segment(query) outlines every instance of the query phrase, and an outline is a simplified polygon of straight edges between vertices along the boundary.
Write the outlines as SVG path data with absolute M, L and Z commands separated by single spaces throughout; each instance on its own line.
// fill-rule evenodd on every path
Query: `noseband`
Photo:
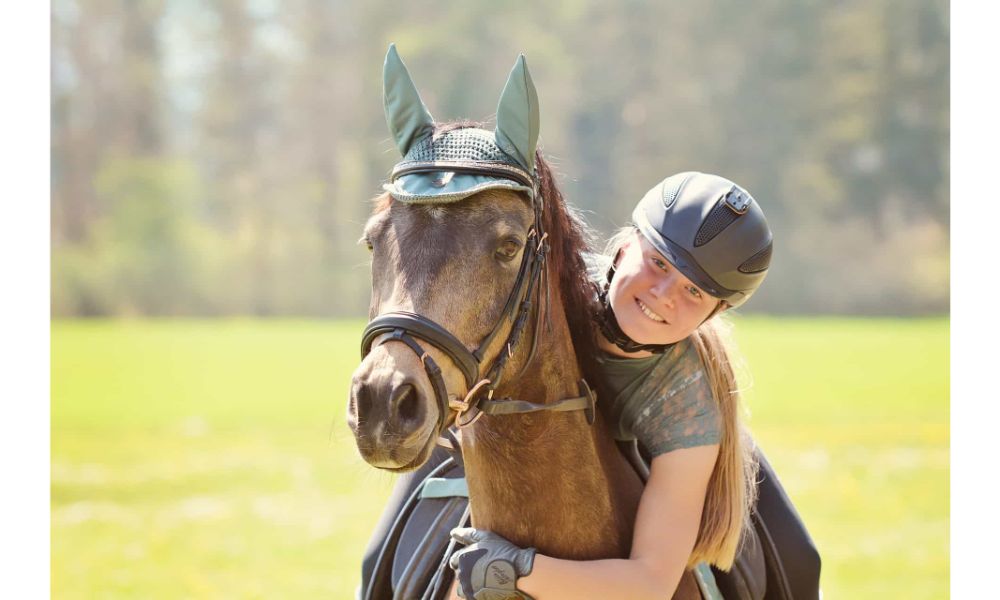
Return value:
M 546 404 L 539 404 L 507 398 L 494 400 L 493 395 L 501 380 L 504 368 L 522 339 L 529 315 L 533 315 L 534 327 L 529 355 L 517 376 L 522 374 L 535 357 L 541 328 L 543 307 L 541 295 L 544 291 L 544 313 L 548 314 L 549 295 L 545 263 L 549 248 L 542 218 L 543 208 L 537 180 L 520 172 L 518 179 L 526 179 L 532 183 L 531 203 L 534 214 L 534 224 L 529 234 L 516 280 L 497 323 L 474 351 L 469 351 L 464 343 L 436 322 L 414 312 L 396 311 L 382 314 L 370 321 L 363 332 L 361 351 L 364 359 L 374 347 L 390 341 L 399 341 L 407 345 L 420 359 L 431 382 L 439 409 L 438 434 L 447 429 L 447 417 L 452 410 L 456 410 L 455 423 L 459 428 L 471 425 L 484 414 L 509 414 L 547 410 L 560 411 L 585 410 L 588 422 L 593 424 L 595 396 L 583 378 L 579 381 L 580 396 Z M 468 392 L 462 401 L 449 399 L 440 368 L 416 339 L 430 344 L 448 356 L 463 374 Z M 488 369 L 482 364 L 484 353 L 508 321 L 513 323 L 505 343 Z M 503 177 L 511 177 L 510 168 L 505 165 L 504 171 L 480 166 L 475 170 Z M 439 171 L 442 167 L 431 164 L 425 171 Z M 393 178 L 400 176 L 394 171 Z

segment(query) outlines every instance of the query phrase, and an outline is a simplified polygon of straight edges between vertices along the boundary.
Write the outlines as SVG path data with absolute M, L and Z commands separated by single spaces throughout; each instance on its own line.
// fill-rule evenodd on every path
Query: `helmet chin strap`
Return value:
M 629 353 L 643 351 L 648 351 L 656 354 L 663 353 L 674 344 L 641 344 L 629 337 L 621 328 L 610 304 L 609 293 L 610 284 L 615 272 L 616 257 L 608 271 L 605 285 L 599 296 L 602 307 L 596 320 L 604 336 L 622 350 Z

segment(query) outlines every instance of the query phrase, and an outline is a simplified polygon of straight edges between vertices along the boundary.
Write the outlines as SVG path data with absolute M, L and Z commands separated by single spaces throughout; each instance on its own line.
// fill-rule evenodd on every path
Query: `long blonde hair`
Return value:
M 727 571 L 733 563 L 744 532 L 750 533 L 750 512 L 756 499 L 758 465 L 753 454 L 753 443 L 742 422 L 742 407 L 732 359 L 736 354 L 732 349 L 730 324 L 719 316 L 712 316 L 688 337 L 694 345 L 704 366 L 713 396 L 718 405 L 722 423 L 719 453 L 707 487 L 698 534 L 688 562 L 689 568 L 700 562 L 707 562 Z M 607 256 L 617 257 L 619 251 L 638 231 L 633 227 L 623 227 L 609 239 L 606 249 Z

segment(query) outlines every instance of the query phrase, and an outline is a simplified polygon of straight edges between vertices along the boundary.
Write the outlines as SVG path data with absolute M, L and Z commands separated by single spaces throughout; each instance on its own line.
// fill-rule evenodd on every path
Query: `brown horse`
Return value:
M 493 188 L 450 203 L 404 203 L 388 193 L 379 196 L 362 236 L 372 251 L 371 319 L 390 313 L 415 314 L 444 328 L 470 351 L 479 347 L 481 363 L 488 366 L 507 352 L 506 376 L 490 395 L 551 405 L 579 393 L 578 383 L 596 349 L 592 335 L 593 293 L 582 255 L 587 248 L 584 227 L 566 205 L 541 154 L 531 149 L 544 241 L 535 236 L 538 215 L 524 192 Z M 642 481 L 620 452 L 598 412 L 592 425 L 583 411 L 483 414 L 460 431 L 474 526 L 496 532 L 521 547 L 533 546 L 545 555 L 576 560 L 628 557 Z M 443 427 L 456 417 L 435 400 L 440 388 L 428 374 L 427 360 L 439 366 L 452 407 L 469 392 L 470 384 L 453 355 L 432 343 L 421 344 L 419 350 L 383 333 L 353 374 L 347 417 L 363 459 L 378 468 L 398 472 L 414 470 L 427 460 Z M 533 309 L 522 338 L 536 343 L 504 344 L 515 320 L 505 318 L 508 296 L 520 278 L 517 266 L 533 247 L 547 242 L 548 250 Z M 434 140 L 474 124 L 434 125 L 426 134 Z M 691 592 L 693 579 L 685 576 L 681 587 Z M 498 323 L 502 324 L 498 335 L 490 335 Z

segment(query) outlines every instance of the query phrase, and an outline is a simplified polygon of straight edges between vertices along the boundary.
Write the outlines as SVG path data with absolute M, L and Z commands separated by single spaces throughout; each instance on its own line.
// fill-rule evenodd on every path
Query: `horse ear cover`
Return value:
M 516 61 L 503 90 L 497 109 L 497 126 L 495 132 L 495 138 L 499 147 L 530 173 L 534 170 L 535 151 L 539 133 L 539 110 L 537 93 L 526 64 L 525 58 L 522 53 Z
M 405 156 L 412 145 L 421 138 L 432 134 L 434 123 L 433 118 L 421 99 L 408 71 L 398 54 L 394 44 L 390 44 L 385 60 L 383 72 L 383 99 L 386 119 L 388 127 L 393 136 L 401 155 Z

